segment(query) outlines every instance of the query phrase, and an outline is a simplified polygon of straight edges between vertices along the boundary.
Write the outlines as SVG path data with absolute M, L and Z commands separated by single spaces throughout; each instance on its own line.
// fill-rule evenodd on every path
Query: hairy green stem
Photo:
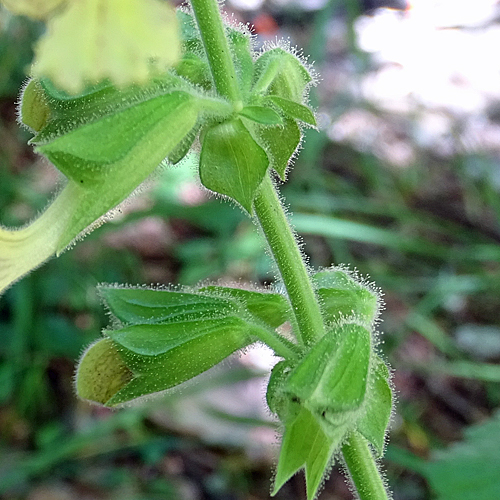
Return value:
M 376 464 L 373 455 L 365 438 L 356 432 L 353 432 L 346 444 L 343 445 L 342 450 L 343 456 L 359 496 L 360 500 L 388 500 L 387 492 Z
M 294 234 L 285 215 L 281 202 L 269 176 L 265 176 L 254 202 L 255 211 L 278 267 L 289 297 L 299 330 L 296 334 L 301 342 L 306 345 L 312 344 L 324 335 L 324 325 L 318 302 L 308 273 L 304 263 L 303 256 L 299 248 Z
M 254 206 L 257 218 L 265 235 L 287 291 L 291 303 L 295 321 L 292 321 L 299 343 L 305 346 L 312 345 L 326 333 L 319 304 L 301 252 L 294 234 L 287 219 L 281 202 L 269 175 L 266 175 L 254 200 Z M 192 5 L 207 55 L 217 91 L 221 97 L 228 99 L 236 110 L 242 106 L 236 73 L 217 0 L 191 0 Z M 361 500 L 389 500 L 374 458 L 365 439 L 355 431 L 341 450 Z M 297 355 L 292 347 L 266 330 L 253 333 L 259 338 L 274 349 L 276 353 L 286 358 L 295 358 Z M 264 89 L 269 85 L 269 79 L 278 68 L 272 68 L 271 73 L 259 81 L 259 85 Z
M 232 56 L 227 40 L 218 2 L 215 0 L 190 0 L 193 10 L 208 59 L 211 71 L 217 91 L 221 96 L 226 98 L 233 103 L 234 107 L 242 107 L 240 93 L 235 68 L 233 63 Z

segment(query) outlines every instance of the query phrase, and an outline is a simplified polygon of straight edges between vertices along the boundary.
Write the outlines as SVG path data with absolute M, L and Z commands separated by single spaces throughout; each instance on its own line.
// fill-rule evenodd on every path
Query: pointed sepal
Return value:
M 330 468 L 334 452 L 340 448 L 346 432 L 346 427 L 338 427 L 335 432 L 327 434 L 315 415 L 306 408 L 300 407 L 295 417 L 286 422 L 272 492 L 272 496 L 276 495 L 285 482 L 301 469 L 305 470 L 307 499 L 312 500 L 316 497 L 324 479 Z
M 357 422 L 357 431 L 361 434 L 371 443 L 379 457 L 383 455 L 385 440 L 393 406 L 393 399 L 392 392 L 389 381 L 390 373 L 384 361 L 376 354 L 372 360 L 372 367 L 370 376 L 369 389 L 363 414 Z
M 296 398 L 313 412 L 335 421 L 338 414 L 359 409 L 363 403 L 366 391 L 371 351 L 371 334 L 364 327 L 355 323 L 347 323 L 335 327 L 319 340 L 306 355 L 290 375 L 286 382 L 285 389 L 291 396 Z
M 265 98 L 265 100 L 277 106 L 280 110 L 290 118 L 299 120 L 309 125 L 313 126 L 317 125 L 314 114 L 309 107 L 289 99 L 274 95 L 270 95 Z

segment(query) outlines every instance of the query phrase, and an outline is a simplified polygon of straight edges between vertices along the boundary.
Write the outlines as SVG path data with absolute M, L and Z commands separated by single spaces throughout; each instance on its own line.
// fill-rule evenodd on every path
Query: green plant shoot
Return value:
M 44 56 L 34 68 L 34 78 L 23 88 L 19 110 L 20 121 L 34 133 L 30 143 L 62 173 L 66 183 L 42 215 L 21 229 L 0 228 L 0 292 L 53 255 L 58 255 L 102 221 L 162 164 L 178 163 L 199 141 L 199 178 L 204 187 L 238 205 L 261 228 L 277 266 L 285 291 L 240 289 L 207 284 L 190 290 L 101 285 L 99 292 L 111 318 L 111 326 L 82 355 L 76 373 L 76 391 L 80 398 L 111 408 L 170 389 L 206 371 L 236 351 L 258 342 L 268 345 L 279 359 L 271 374 L 267 392 L 268 407 L 281 423 L 283 435 L 272 495 L 297 471 L 304 469 L 308 500 L 316 498 L 331 467 L 342 454 L 361 500 L 381 500 L 390 497 L 374 460 L 382 456 L 393 403 L 389 369 L 377 351 L 377 325 L 381 304 L 379 291 L 340 266 L 310 274 L 272 182 L 273 176 L 285 180 L 291 159 L 297 154 L 304 127 L 316 127 L 315 115 L 308 102 L 308 89 L 316 82 L 313 70 L 292 51 L 277 45 L 255 53 L 249 30 L 224 23 L 216 0 L 191 0 L 191 8 L 177 11 L 176 23 L 165 22 L 166 39 L 175 39 L 180 48 L 178 57 L 159 46 L 163 69 L 157 66 L 146 78 L 130 79 L 102 65 L 89 69 L 83 61 L 71 61 L 82 68 L 83 79 L 68 82 L 55 76 L 50 57 L 54 41 L 44 42 Z M 77 9 L 90 9 L 91 1 L 69 3 L 52 25 L 59 38 Z M 144 1 L 140 23 L 158 6 L 153 0 Z M 128 13 L 113 0 L 102 0 L 103 5 L 123 16 Z M 280 328 L 286 322 L 292 326 L 293 339 L 283 336 Z M 112 25 L 105 25 L 107 40 L 114 35 Z M 126 43 L 136 44 L 133 31 Z

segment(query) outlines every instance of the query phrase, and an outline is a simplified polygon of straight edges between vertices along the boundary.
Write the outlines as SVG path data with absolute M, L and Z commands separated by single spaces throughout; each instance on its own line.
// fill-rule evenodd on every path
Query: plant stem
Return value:
M 300 356 L 300 352 L 297 345 L 280 336 L 276 333 L 263 328 L 255 327 L 257 328 L 252 329 L 251 333 L 275 352 L 275 354 L 289 360 L 298 360 Z
M 269 175 L 266 175 L 254 200 L 255 212 L 276 262 L 289 297 L 295 319 L 294 324 L 298 342 L 306 346 L 311 345 L 325 334 L 325 330 L 320 308 L 301 252 L 294 234 L 287 219 L 281 202 Z M 220 96 L 229 100 L 237 111 L 242 106 L 236 73 L 217 0 L 190 0 L 207 55 L 216 88 Z M 381 477 L 372 454 L 365 439 L 355 431 L 342 449 L 346 463 L 361 500 L 388 500 L 387 494 Z M 269 332 L 258 329 L 254 334 L 270 346 L 279 354 L 287 358 L 296 358 L 295 350 Z M 263 90 L 268 84 L 270 74 L 258 82 Z M 278 69 L 273 67 L 271 73 Z
M 231 101 L 236 108 L 242 107 L 238 82 L 232 56 L 227 40 L 218 2 L 215 0 L 191 0 L 191 3 L 205 49 L 216 88 L 219 94 Z
M 283 207 L 269 176 L 265 176 L 254 202 L 255 211 L 278 267 L 289 297 L 299 330 L 297 334 L 298 340 L 306 345 L 310 345 L 323 336 L 324 332 L 324 325 L 320 309 L 300 250 L 295 237 L 284 212 Z
M 388 500 L 387 492 L 371 451 L 365 438 L 361 436 L 358 432 L 353 432 L 350 436 L 348 442 L 342 446 L 342 452 L 353 482 L 359 495 L 360 500 Z

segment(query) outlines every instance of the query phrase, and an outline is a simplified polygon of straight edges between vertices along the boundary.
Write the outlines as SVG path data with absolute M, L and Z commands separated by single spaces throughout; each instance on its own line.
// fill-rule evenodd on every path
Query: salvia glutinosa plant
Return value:
M 295 473 L 304 468 L 308 500 L 315 498 L 334 461 L 341 461 L 361 500 L 381 500 L 390 496 L 377 462 L 382 455 L 393 403 L 389 368 L 377 351 L 377 322 L 381 304 L 379 291 L 342 266 L 316 271 L 307 266 L 276 189 L 277 180 L 284 180 L 301 142 L 303 129 L 316 126 L 315 116 L 308 103 L 308 91 L 315 82 L 314 71 L 296 51 L 279 42 L 256 52 L 249 29 L 231 24 L 222 14 L 216 0 L 194 0 L 176 12 L 159 0 L 53 0 L 48 2 L 3 0 L 6 5 L 19 13 L 47 19 L 47 30 L 36 46 L 31 77 L 22 90 L 19 105 L 19 121 L 34 134 L 29 143 L 64 175 L 64 184 L 45 211 L 28 225 L 19 229 L 0 228 L 0 291 L 51 257 L 58 255 L 97 225 L 161 165 L 177 164 L 193 149 L 198 156 L 199 180 L 205 188 L 238 205 L 264 233 L 283 286 L 262 290 L 249 290 L 205 284 L 193 289 L 100 285 L 99 293 L 112 321 L 100 340 L 89 346 L 80 359 L 76 374 L 76 392 L 80 398 L 109 407 L 118 407 L 136 399 L 170 389 L 202 373 L 235 352 L 257 342 L 269 345 L 279 360 L 272 371 L 267 390 L 267 405 L 280 423 L 282 438 L 272 495 Z M 290 324 L 293 336 L 283 336 L 283 323 Z

